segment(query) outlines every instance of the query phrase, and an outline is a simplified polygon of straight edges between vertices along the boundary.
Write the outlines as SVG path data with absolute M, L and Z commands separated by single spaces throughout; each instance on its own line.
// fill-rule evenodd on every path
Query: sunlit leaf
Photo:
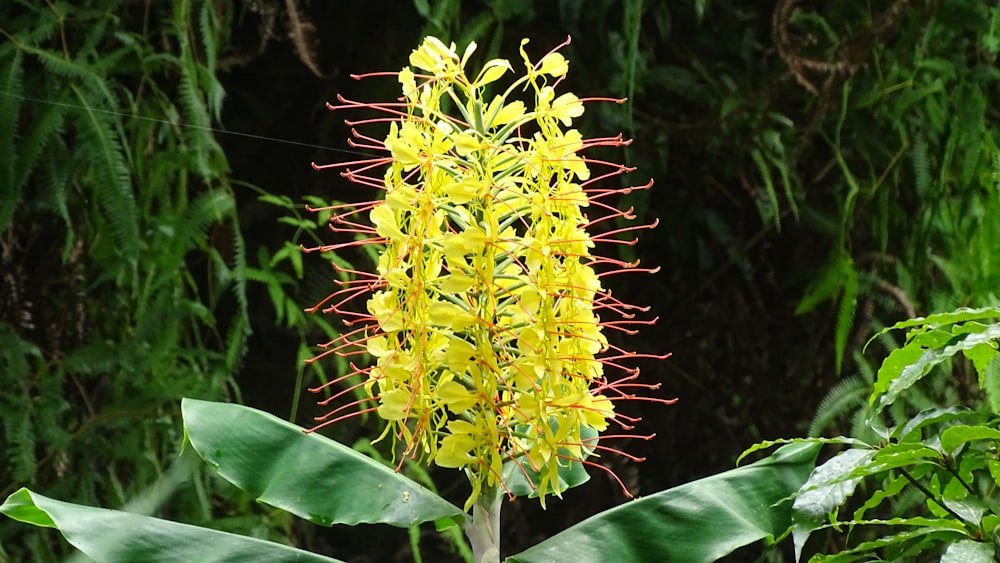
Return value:
M 181 405 L 187 436 L 197 453 L 225 478 L 265 503 L 283 509 L 321 525 L 371 523 L 383 523 L 401 527 L 448 518 L 462 520 L 464 512 L 412 480 L 346 446 L 317 434 L 306 434 L 303 429 L 264 412 L 239 405 L 185 399 Z
M 593 561 L 596 553 L 616 562 L 663 561 L 713 561 L 745 545 L 761 540 L 772 541 L 790 527 L 790 507 L 787 502 L 775 505 L 795 492 L 806 479 L 813 466 L 820 444 L 796 444 L 782 447 L 769 457 L 747 466 L 722 473 L 627 503 L 599 514 L 507 559 L 511 562 Z
M 188 563 L 194 561 L 202 561 L 243 563 L 249 561 L 260 561 L 298 563 L 336 563 L 337 560 L 287 546 L 267 541 L 131 513 L 84 506 L 55 500 L 23 488 L 9 496 L 0 508 L 0 512 L 15 520 L 33 525 L 58 529 L 67 541 L 90 558 L 97 561 L 141 561 L 145 563 Z

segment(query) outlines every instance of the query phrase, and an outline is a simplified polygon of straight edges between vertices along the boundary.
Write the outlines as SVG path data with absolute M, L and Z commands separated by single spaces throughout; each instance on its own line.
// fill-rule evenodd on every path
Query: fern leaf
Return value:
M 858 376 L 851 376 L 841 381 L 826 393 L 821 401 L 811 422 L 808 432 L 808 436 L 814 437 L 819 435 L 837 419 L 858 408 L 864 408 L 868 387 L 868 383 Z
M 956 123 L 958 129 L 957 134 L 961 135 L 963 141 L 961 145 L 963 152 L 961 163 L 961 181 L 963 187 L 971 184 L 976 177 L 983 148 L 982 136 L 985 125 L 986 99 L 981 90 L 978 86 L 973 85 L 966 88 L 967 92 L 959 98 Z
M 835 324 L 835 356 L 836 373 L 840 373 L 847 342 L 853 326 L 856 312 L 858 291 L 858 278 L 851 261 L 845 271 L 846 275 Z
M 233 293 L 243 315 L 248 317 L 247 280 L 245 273 L 247 268 L 246 247 L 245 241 L 239 228 L 238 220 L 234 216 L 232 229 L 233 235 L 233 261 L 232 270 L 236 280 L 233 289 Z
M 911 158 L 913 163 L 915 192 L 921 196 L 926 196 L 931 182 L 930 171 L 930 164 L 928 158 L 928 149 L 927 142 L 921 131 L 918 133 L 913 143 L 911 154 Z
M 96 193 L 98 201 L 107 216 L 115 242 L 127 258 L 133 259 L 137 256 L 139 247 L 139 215 L 132 186 L 131 174 L 126 166 L 121 146 L 105 116 L 97 112 L 88 99 L 78 87 L 73 86 L 83 117 L 76 122 L 82 140 L 86 145 L 86 151 L 94 156 L 93 169 L 96 176 Z
M 776 230 L 780 231 L 780 210 L 773 179 L 769 168 L 760 149 L 753 149 L 751 153 L 752 158 L 759 172 L 765 188 L 765 193 L 766 197 L 762 198 L 757 201 L 760 211 L 762 220 L 767 221 L 773 219 Z
M 67 60 L 60 55 L 45 50 L 26 45 L 21 45 L 24 51 L 37 57 L 45 69 L 56 76 L 78 80 L 90 90 L 100 93 L 106 103 L 113 107 L 116 100 L 107 86 L 107 81 L 90 67 L 73 61 Z
M 0 230 L 4 227 L 9 219 L 8 208 L 8 201 L 13 201 L 16 194 L 19 200 L 19 190 L 14 183 L 15 173 L 15 144 L 18 139 L 18 127 L 19 117 L 23 100 L 23 56 L 21 50 L 15 50 L 6 67 L 2 69 L 0 76 L 4 95 L 0 99 L 0 151 L 7 157 L 2 160 L 3 164 L 1 172 L 3 180 L 0 185 L 4 186 L 4 193 L 0 194 L 3 199 L 0 209 Z
M 834 298 L 841 289 L 853 269 L 850 256 L 842 247 L 832 252 L 820 275 L 810 283 L 806 290 L 795 311 L 796 315 L 804 314 L 812 310 L 821 303 Z
M 222 189 L 213 189 L 203 193 L 195 199 L 185 212 L 180 226 L 175 235 L 183 243 L 184 251 L 198 246 L 193 240 L 195 236 L 199 234 L 204 235 L 212 224 L 220 223 L 233 216 L 235 209 L 235 201 L 230 193 Z
M 65 162 L 59 160 L 60 156 L 67 154 L 69 150 L 62 138 L 55 134 L 52 140 L 54 147 L 43 152 L 41 156 L 42 165 L 38 167 L 38 183 L 42 188 L 41 196 L 38 200 L 39 206 L 56 212 L 63 220 L 66 225 L 65 236 L 63 243 L 63 256 L 67 255 L 75 242 L 75 231 L 69 215 L 69 198 L 72 188 L 72 174 L 73 168 Z
M 48 105 L 41 109 L 39 115 L 33 119 L 31 127 L 19 141 L 16 163 L 14 172 L 13 185 L 16 190 L 23 189 L 35 166 L 39 157 L 53 137 L 63 134 L 67 106 L 61 105 L 65 97 L 65 90 L 61 95 L 54 99 L 56 103 Z M 4 224 L 0 219 L 0 225 Z
M 235 374 L 242 364 L 248 350 L 248 340 L 252 331 L 247 316 L 241 312 L 237 312 L 234 316 L 226 337 L 225 358 L 225 362 L 226 370 L 231 374 Z
M 216 29 L 218 26 L 218 21 L 215 13 L 214 2 L 207 0 L 201 1 L 201 8 L 198 14 L 198 28 L 205 58 L 205 64 L 209 74 L 215 74 L 216 64 L 218 56 L 218 50 L 216 42 Z
M 4 417 L 4 435 L 8 450 L 9 467 L 10 475 L 15 482 L 31 484 L 36 473 L 36 458 L 34 434 L 31 422 L 31 407 L 33 403 L 26 395 L 15 401 L 6 401 L 13 404 L 9 405 Z

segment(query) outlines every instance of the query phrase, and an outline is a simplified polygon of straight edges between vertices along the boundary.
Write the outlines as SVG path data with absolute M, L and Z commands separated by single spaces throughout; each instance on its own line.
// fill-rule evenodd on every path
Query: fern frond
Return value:
M 181 69 L 182 73 L 178 90 L 180 104 L 187 121 L 196 126 L 187 128 L 184 133 L 184 138 L 190 142 L 189 150 L 193 153 L 196 171 L 200 177 L 206 180 L 214 178 L 218 175 L 211 165 L 209 154 L 215 147 L 214 139 L 208 130 L 212 124 L 206 107 L 200 96 L 198 88 L 197 69 L 195 63 L 191 63 L 182 65 Z M 188 59 L 184 57 L 183 61 L 187 63 Z
M 914 182 L 915 192 L 922 196 L 927 195 L 931 181 L 930 170 L 930 165 L 928 157 L 928 148 L 927 141 L 922 131 L 919 131 L 914 140 L 910 153 L 913 165 L 914 175 Z
M 235 374 L 240 368 L 248 350 L 248 341 L 252 331 L 250 326 L 248 317 L 240 312 L 234 313 L 234 315 L 226 337 L 225 350 L 225 366 L 228 373 Z
M 205 68 L 203 89 L 205 90 L 209 110 L 216 121 L 221 121 L 221 111 L 225 92 L 216 76 L 216 68 L 218 57 L 218 40 L 220 33 L 220 24 L 218 16 L 215 10 L 215 2 L 204 0 L 199 13 L 199 28 L 204 57 L 203 63 Z
M 0 78 L 4 94 L 0 99 L 0 153 L 7 156 L 2 160 L 3 164 L 0 174 L 2 178 L 0 182 L 0 231 L 5 228 L 21 199 L 21 187 L 15 183 L 17 154 L 15 147 L 18 137 L 18 129 L 19 117 L 23 100 L 23 56 L 21 50 L 15 50 L 7 62 L 7 66 L 0 71 Z
M 844 285 L 847 278 L 853 270 L 851 257 L 844 248 L 839 248 L 832 252 L 819 276 L 812 281 L 807 288 L 795 311 L 796 315 L 804 314 L 812 310 L 821 303 L 834 298 Z
M 780 232 L 780 209 L 772 175 L 760 149 L 756 148 L 751 153 L 752 158 L 758 170 L 765 187 L 765 197 L 758 199 L 757 203 L 761 213 L 762 220 L 767 221 L 773 219 L 775 228 Z
M 840 374 L 846 345 L 852 329 L 856 312 L 858 291 L 858 278 L 852 262 L 849 262 L 845 277 L 835 325 L 835 356 L 836 373 Z
M 8 409 L 3 418 L 4 424 L 4 436 L 7 447 L 7 453 L 10 476 L 16 483 L 32 484 L 35 473 L 37 460 L 35 448 L 36 447 L 31 419 L 31 407 L 33 403 L 26 394 L 4 402 L 8 403 Z
M 235 277 L 235 283 L 233 287 L 233 292 L 242 314 L 248 317 L 247 280 L 245 273 L 247 267 L 246 248 L 246 244 L 239 227 L 237 219 L 233 217 L 233 260 L 232 271 Z
M 183 218 L 175 236 L 182 241 L 186 251 L 193 247 L 190 241 L 197 234 L 205 234 L 209 226 L 222 222 L 234 215 L 235 211 L 235 202 L 231 193 L 225 190 L 216 188 L 204 192 L 195 199 L 184 213 Z
M 133 190 L 131 174 L 126 166 L 121 146 L 105 115 L 97 112 L 88 99 L 78 87 L 71 86 L 76 95 L 83 118 L 75 122 L 82 140 L 86 145 L 86 151 L 94 156 L 93 169 L 96 176 L 96 193 L 98 201 L 106 214 L 116 243 L 127 258 L 133 259 L 137 256 L 139 247 L 139 215 Z
M 23 189 L 29 178 L 40 155 L 53 137 L 59 136 L 64 132 L 65 116 L 68 110 L 67 106 L 62 105 L 66 92 L 65 90 L 53 99 L 56 103 L 40 108 L 40 114 L 34 118 L 31 127 L 19 141 L 13 181 L 14 188 L 18 190 Z M 0 225 L 4 224 L 0 219 Z
M 60 155 L 68 154 L 69 150 L 64 141 L 58 134 L 52 138 L 53 147 L 43 152 L 40 159 L 42 164 L 37 169 L 37 182 L 42 188 L 37 203 L 41 208 L 48 209 L 55 212 L 64 222 L 66 226 L 62 250 L 63 256 L 67 256 L 75 241 L 75 229 L 69 214 L 69 197 L 72 192 L 72 175 L 74 168 L 59 159 Z
M 57 76 L 79 81 L 95 92 L 100 92 L 103 98 L 109 105 L 113 106 L 115 99 L 107 87 L 106 80 L 90 67 L 64 58 L 60 55 L 46 50 L 25 45 L 21 48 L 26 52 L 35 56 L 47 71 Z
M 856 375 L 844 379 L 827 392 L 821 401 L 811 422 L 807 435 L 813 437 L 821 435 L 823 431 L 838 419 L 848 414 L 853 410 L 864 406 L 869 387 L 868 383 L 862 378 Z
M 964 88 L 963 94 L 959 99 L 955 124 L 957 130 L 952 134 L 959 134 L 963 140 L 961 144 L 963 153 L 961 163 L 961 180 L 962 186 L 968 186 L 976 179 L 983 148 L 982 136 L 985 128 L 986 99 L 981 89 L 975 85 L 969 85 Z

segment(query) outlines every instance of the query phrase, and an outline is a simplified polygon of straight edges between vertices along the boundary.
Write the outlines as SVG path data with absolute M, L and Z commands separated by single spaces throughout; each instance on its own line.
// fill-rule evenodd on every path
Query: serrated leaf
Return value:
M 382 523 L 403 527 L 450 517 L 461 521 L 465 512 L 408 478 L 346 446 L 315 433 L 306 434 L 304 429 L 261 411 L 239 405 L 184 399 L 182 409 L 186 434 L 197 453 L 226 479 L 265 503 L 285 510 L 321 525 L 371 523 Z
M 0 512 L 13 519 L 38 526 L 56 528 L 70 544 L 92 559 L 98 561 L 141 561 L 145 563 L 187 563 L 193 561 L 204 561 L 242 563 L 248 561 L 267 561 L 295 563 L 337 563 L 334 559 L 272 542 L 131 513 L 84 506 L 58 501 L 23 488 L 9 496 L 0 508 Z

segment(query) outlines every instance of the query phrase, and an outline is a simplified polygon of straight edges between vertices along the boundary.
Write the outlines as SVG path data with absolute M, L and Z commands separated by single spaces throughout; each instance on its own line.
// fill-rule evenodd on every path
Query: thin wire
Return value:
M 162 119 L 95 108 L 88 108 L 80 105 L 43 99 L 20 95 L 16 95 L 5 92 L 0 92 L 3 96 L 39 103 L 76 109 L 92 111 L 109 115 L 155 122 L 173 126 L 202 130 L 220 134 L 232 135 L 247 138 L 329 151 L 367 157 L 376 157 L 380 155 L 313 144 L 237 131 L 233 131 L 185 123 L 178 123 Z

